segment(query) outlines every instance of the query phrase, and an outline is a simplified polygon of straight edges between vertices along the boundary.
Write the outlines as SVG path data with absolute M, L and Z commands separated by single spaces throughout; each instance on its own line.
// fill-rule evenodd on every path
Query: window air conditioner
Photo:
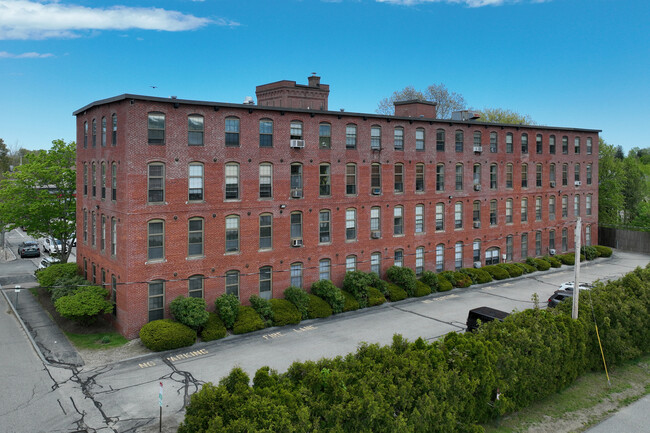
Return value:
M 550 186 L 551 188 L 555 188 L 556 184 L 556 182 L 554 181 L 550 181 Z
M 581 185 L 581 181 L 575 181 L 575 186 L 580 186 Z
M 291 191 L 291 197 L 294 198 L 302 198 L 302 190 L 296 189 L 295 189 Z
M 550 249 L 549 252 L 550 255 L 553 256 L 556 254 L 556 250 L 554 249 Z
M 477 191 L 481 191 L 481 185 L 479 184 L 475 184 L 474 186 L 474 190 Z
M 304 148 L 305 146 L 305 140 L 290 139 L 290 147 L 293 148 Z
M 476 228 L 476 229 L 481 227 L 481 222 L 479 221 L 474 221 L 473 223 L 473 227 Z
M 301 239 L 293 239 L 292 242 L 292 247 L 301 247 L 303 244 L 303 240 Z
M 371 234 L 371 238 L 374 239 L 379 239 L 381 235 L 379 231 L 372 231 Z
M 482 151 L 482 146 L 473 146 L 473 151 L 479 153 L 483 152 Z
M 372 195 L 380 195 L 381 193 L 381 188 L 372 188 Z
M 474 268 L 481 268 L 481 262 L 479 261 L 475 261 L 473 264 Z

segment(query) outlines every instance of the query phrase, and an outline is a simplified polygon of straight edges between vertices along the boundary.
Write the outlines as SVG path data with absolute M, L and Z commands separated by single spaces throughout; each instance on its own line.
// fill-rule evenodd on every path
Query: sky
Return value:
M 650 127 L 645 124 L 650 107 L 650 0 L 233 0 L 0 0 L 0 136 L 10 149 L 49 149 L 54 139 L 76 140 L 74 111 L 94 101 L 127 93 L 184 99 L 239 103 L 247 96 L 255 96 L 255 86 L 281 80 L 291 80 L 303 85 L 314 71 L 330 88 L 329 109 L 375 113 L 378 101 L 409 85 L 422 90 L 432 84 L 444 84 L 449 90 L 462 94 L 471 109 L 500 107 L 530 115 L 537 124 L 602 130 L 601 137 L 626 151 L 634 147 L 650 147 Z

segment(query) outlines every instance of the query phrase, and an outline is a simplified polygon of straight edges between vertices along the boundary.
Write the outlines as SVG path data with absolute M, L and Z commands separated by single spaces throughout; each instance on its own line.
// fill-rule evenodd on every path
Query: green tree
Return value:
M 537 123 L 527 114 L 521 114 L 509 109 L 497 108 L 486 108 L 479 110 L 482 116 L 478 120 L 482 122 L 496 123 L 515 124 L 535 125 Z
M 632 152 L 623 161 L 623 175 L 622 188 L 624 211 L 624 223 L 629 224 L 639 215 L 640 207 L 643 201 L 647 196 L 647 183 L 640 167 L 640 162 Z
M 394 102 L 411 100 L 430 101 L 437 103 L 436 110 L 436 117 L 444 119 L 450 118 L 453 111 L 461 110 L 465 109 L 466 105 L 465 99 L 461 94 L 449 91 L 443 83 L 428 86 L 424 91 L 417 90 L 412 86 L 408 86 L 401 90 L 395 92 L 389 97 L 382 99 L 379 103 L 376 112 L 380 114 L 394 115 Z
M 0 137 L 0 178 L 3 177 L 4 173 L 8 171 L 11 165 L 11 161 L 9 155 L 9 150 L 6 145 L 3 139 Z
M 617 158 L 617 147 L 606 143 L 601 137 L 599 140 L 599 198 L 599 222 L 603 224 L 616 224 L 620 223 L 620 213 L 623 209 L 624 199 L 622 191 L 624 175 L 622 161 Z
M 0 182 L 0 213 L 9 230 L 22 225 L 28 233 L 37 237 L 52 237 L 62 241 L 62 249 L 59 254 L 63 263 L 67 262 L 70 252 L 69 245 L 75 230 L 76 197 L 75 142 L 66 143 L 62 140 L 54 140 L 52 148 L 48 151 L 42 151 L 29 155 L 26 163 L 17 167 Z

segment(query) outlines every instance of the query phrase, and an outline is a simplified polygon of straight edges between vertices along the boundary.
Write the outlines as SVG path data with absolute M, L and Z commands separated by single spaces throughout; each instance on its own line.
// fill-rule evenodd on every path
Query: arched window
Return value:
M 165 145 L 165 114 L 157 112 L 152 112 L 148 114 L 148 144 L 153 145 Z
M 323 122 L 319 124 L 319 148 L 323 149 L 327 149 L 331 148 L 331 124 L 329 123 Z
M 455 270 L 460 270 L 463 266 L 463 243 L 458 241 L 455 245 Z
M 494 132 L 490 132 L 490 152 L 493 153 L 497 153 L 498 149 L 498 133 L 493 131 Z
M 404 263 L 403 264 L 404 257 L 404 253 L 403 249 L 396 249 L 394 253 L 394 266 L 399 267 L 403 267 Z
M 197 217 L 193 218 L 190 218 L 188 222 L 188 256 L 202 256 L 204 252 L 204 222 L 203 218 Z
M 416 143 L 416 147 L 415 147 L 417 151 L 424 151 L 425 149 L 425 129 L 423 128 L 417 128 L 415 132 Z
M 240 198 L 239 185 L 239 164 L 235 163 L 227 163 L 225 166 L 225 200 L 235 200 Z
M 203 116 L 197 114 L 193 114 L 188 116 L 188 146 L 204 146 L 204 120 Z
M 204 296 L 204 275 L 193 275 L 188 278 L 188 297 L 203 298 Z
M 165 199 L 165 164 L 158 162 L 148 163 L 148 203 L 164 203 Z
M 463 152 L 464 150 L 464 132 L 461 130 L 456 130 L 455 133 L 455 151 L 458 152 Z
M 262 119 L 259 123 L 259 147 L 273 147 L 273 121 L 270 119 Z
M 486 255 L 485 264 L 487 265 L 491 265 L 498 264 L 500 261 L 500 249 L 497 247 L 491 247 L 486 250 L 486 252 L 485 257 Z
M 259 294 L 260 298 L 268 300 L 272 298 L 272 266 L 264 266 L 259 268 Z
M 416 276 L 421 276 L 424 270 L 424 260 L 425 248 L 422 246 L 416 248 L 415 257 L 415 268 Z
M 148 223 L 148 252 L 147 256 L 148 260 L 162 260 L 165 256 L 165 245 L 164 241 L 165 235 L 164 224 L 164 220 L 150 220 Z
M 204 198 L 204 167 L 202 163 L 194 162 L 189 164 L 188 173 L 188 201 L 202 201 Z
M 268 213 L 264 213 L 259 216 L 259 250 L 265 250 L 272 249 L 272 228 L 273 218 L 272 214 Z
M 240 220 L 239 216 L 235 215 L 228 215 L 225 220 L 225 253 L 234 253 L 239 252 L 240 244 Z
M 394 132 L 394 146 L 395 150 L 403 150 L 404 148 L 404 129 L 401 127 L 395 127 Z
M 445 130 L 441 128 L 440 128 L 436 130 L 436 151 L 443 152 L 445 151 Z
M 346 272 L 351 272 L 356 271 L 356 267 L 357 259 L 356 255 L 350 255 L 346 257 Z
M 357 126 L 354 124 L 349 124 L 347 125 L 346 126 L 346 149 L 355 149 L 357 145 Z
M 261 163 L 259 166 L 259 198 L 273 198 L 272 184 L 273 185 L 272 179 L 273 167 L 271 163 Z
M 225 145 L 228 147 L 238 147 L 240 144 L 240 119 L 236 117 L 227 117 L 225 120 Z
M 225 293 L 235 295 L 239 299 L 239 295 L 240 275 L 239 271 L 235 270 L 228 270 L 225 275 Z
M 352 163 L 348 163 L 346 166 L 346 195 L 357 195 L 357 182 L 356 178 L 357 168 L 356 164 Z

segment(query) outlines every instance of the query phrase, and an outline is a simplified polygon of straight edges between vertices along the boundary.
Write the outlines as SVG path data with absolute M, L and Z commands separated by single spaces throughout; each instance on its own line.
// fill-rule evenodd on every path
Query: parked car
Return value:
M 469 311 L 467 321 L 467 327 L 466 331 L 470 332 L 478 328 L 479 324 L 479 319 L 481 323 L 485 323 L 490 321 L 495 320 L 503 321 L 510 313 L 483 306 L 485 307 L 481 307 L 475 308 Z
M 571 297 L 572 299 L 573 295 L 572 291 L 560 290 L 556 290 L 550 298 L 549 296 L 548 303 L 548 308 L 552 308 L 556 306 L 566 299 Z
M 46 238 L 43 242 L 43 252 L 48 252 L 46 253 L 51 254 L 54 252 L 61 252 L 63 249 L 62 243 L 59 239 L 51 238 Z
M 562 283 L 558 289 L 558 290 L 571 291 L 575 290 L 574 289 L 574 281 L 570 281 L 568 282 Z M 594 287 L 591 283 L 583 282 L 579 282 L 579 286 L 580 290 L 588 290 Z
M 44 269 L 54 264 L 62 263 L 60 259 L 55 257 L 43 257 L 43 258 L 40 263 L 38 269 Z
M 76 247 L 76 233 L 73 233 L 70 238 L 70 247 Z
M 18 253 L 21 258 L 30 257 L 40 257 L 40 250 L 37 242 L 33 241 L 24 241 L 19 245 L 18 249 Z

